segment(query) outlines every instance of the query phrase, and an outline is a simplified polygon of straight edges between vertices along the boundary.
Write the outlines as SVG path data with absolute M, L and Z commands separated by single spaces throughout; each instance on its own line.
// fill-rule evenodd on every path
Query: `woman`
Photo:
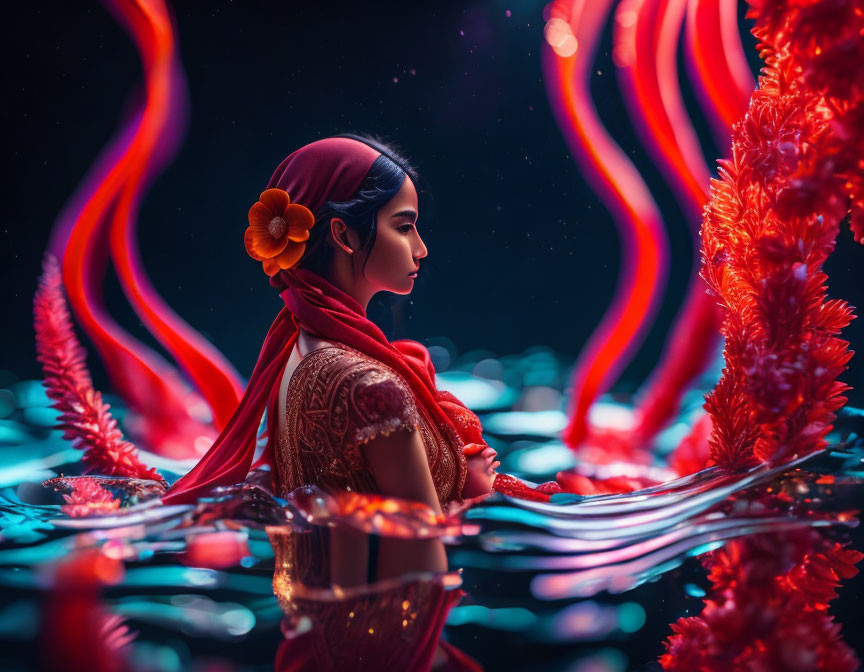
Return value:
M 272 464 L 274 493 L 283 496 L 303 485 L 316 485 L 330 492 L 345 490 L 396 497 L 424 503 L 436 512 L 491 491 L 495 453 L 484 444 L 477 418 L 452 396 L 437 390 L 428 353 L 418 342 L 391 342 L 364 316 L 369 301 L 378 291 L 409 294 L 427 251 L 417 228 L 418 204 L 415 172 L 391 149 L 367 137 L 343 136 L 317 141 L 294 152 L 279 165 L 260 201 L 252 206 L 245 241 L 248 254 L 260 261 L 286 305 L 271 328 L 239 408 L 208 454 L 163 499 L 169 503 L 192 501 L 215 486 L 243 481 L 251 463 L 258 421 L 267 405 L 269 442 L 262 460 Z M 301 535 L 271 534 L 278 567 L 273 584 L 288 613 L 311 616 L 314 628 L 299 647 L 296 640 L 279 658 L 296 669 L 336 669 L 344 662 L 376 669 L 429 669 L 445 614 L 458 594 L 444 589 L 441 581 L 412 577 L 419 573 L 446 573 L 446 557 L 440 540 L 381 539 L 377 552 L 368 536 L 348 530 L 327 528 Z M 340 600 L 306 599 L 303 594 L 349 594 L 353 596 Z M 369 581 L 388 588 L 363 592 Z M 304 663 L 297 654 L 311 652 Z

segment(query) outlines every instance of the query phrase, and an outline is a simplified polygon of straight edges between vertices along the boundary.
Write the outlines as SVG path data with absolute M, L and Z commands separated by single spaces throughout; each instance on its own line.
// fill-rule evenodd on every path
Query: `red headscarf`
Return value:
M 243 481 L 251 466 L 255 448 L 257 430 L 266 407 L 268 411 L 268 447 L 260 462 L 270 461 L 278 425 L 275 421 L 278 383 L 296 341 L 299 327 L 327 340 L 343 343 L 389 366 L 405 379 L 420 403 L 435 421 L 451 424 L 465 443 L 482 443 L 479 420 L 454 397 L 436 389 L 434 369 L 425 346 L 412 341 L 389 342 L 379 328 L 367 319 L 364 308 L 354 299 L 314 272 L 304 269 L 282 270 L 269 281 L 279 290 L 285 304 L 267 334 L 257 362 L 237 410 L 207 453 L 192 470 L 176 482 L 162 499 L 169 504 L 193 502 L 213 488 Z M 308 144 L 281 162 L 267 188 L 282 188 L 288 192 L 292 202 L 304 205 L 314 212 L 328 201 L 341 202 L 353 197 L 380 152 L 361 142 L 348 138 L 329 138 Z

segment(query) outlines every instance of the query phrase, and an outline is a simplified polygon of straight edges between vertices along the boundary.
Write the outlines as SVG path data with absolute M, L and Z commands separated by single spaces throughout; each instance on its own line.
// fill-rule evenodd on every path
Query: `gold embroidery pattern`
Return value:
M 278 494 L 282 496 L 303 485 L 317 485 L 328 491 L 349 489 L 373 494 L 379 491 L 361 448 L 366 441 L 402 428 L 420 431 L 438 498 L 442 506 L 460 497 L 468 470 L 460 438 L 450 425 L 437 426 L 417 403 L 407 383 L 391 368 L 347 346 L 321 348 L 303 358 L 290 379 L 286 395 L 285 432 L 280 432 L 274 452 Z M 268 534 L 275 553 L 273 588 L 282 609 L 292 623 L 308 617 L 313 627 L 304 637 L 302 647 L 311 647 L 316 661 L 323 662 L 322 669 L 346 669 L 356 665 L 357 655 L 381 664 L 377 669 L 413 669 L 424 647 L 435 646 L 446 613 L 459 594 L 446 590 L 439 579 L 413 580 L 389 588 L 372 583 L 361 596 L 322 600 L 306 594 L 316 589 L 331 590 L 328 529 L 316 527 L 303 534 L 269 527 Z
M 423 440 L 435 488 L 442 506 L 455 499 L 460 499 L 467 469 L 460 438 L 450 426 L 436 426 L 425 411 L 418 406 L 408 385 L 397 373 L 382 363 L 346 346 L 320 348 L 304 357 L 290 379 L 286 401 L 286 432 L 280 434 L 275 454 L 280 496 L 302 485 L 314 484 L 331 491 L 347 489 L 375 494 L 378 490 L 360 446 L 380 434 L 388 434 L 398 429 L 418 429 Z

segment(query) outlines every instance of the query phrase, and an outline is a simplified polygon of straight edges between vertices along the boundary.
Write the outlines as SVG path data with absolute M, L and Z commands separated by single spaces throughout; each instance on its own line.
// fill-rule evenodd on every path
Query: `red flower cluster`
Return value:
M 74 333 L 68 308 L 63 292 L 61 273 L 56 260 L 49 256 L 44 263 L 43 273 L 34 300 L 34 318 L 37 358 L 42 365 L 47 396 L 54 401 L 53 407 L 61 411 L 58 424 L 64 431 L 64 438 L 73 441 L 74 446 L 84 451 L 82 460 L 90 471 L 105 475 L 115 475 L 163 481 L 159 474 L 139 461 L 135 447 L 124 439 L 100 393 L 94 389 L 85 364 L 85 353 Z
M 845 301 L 827 301 L 823 263 L 834 247 L 840 224 L 850 209 L 856 238 L 864 242 L 864 79 L 864 12 L 855 0 L 824 3 L 813 0 L 752 0 L 750 16 L 757 18 L 756 34 L 766 64 L 744 120 L 734 126 L 731 160 L 721 162 L 721 179 L 712 181 L 712 198 L 704 213 L 702 232 L 702 275 L 726 311 L 721 332 L 726 340 L 724 375 L 705 403 L 712 420 L 711 454 L 716 463 L 735 469 L 755 460 L 777 462 L 821 448 L 848 386 L 837 381 L 852 355 L 838 335 L 853 317 Z
M 701 556 L 712 586 L 700 616 L 679 619 L 672 627 L 674 633 L 665 644 L 667 652 L 660 660 L 664 670 L 675 672 L 725 672 L 729 670 L 758 670 L 766 672 L 789 672 L 819 670 L 826 672 L 851 672 L 858 669 L 857 659 L 849 646 L 840 638 L 840 627 L 827 612 L 827 604 L 835 598 L 839 581 L 857 574 L 855 565 L 864 555 L 828 540 L 814 529 L 778 534 L 764 534 L 728 542 L 723 548 Z

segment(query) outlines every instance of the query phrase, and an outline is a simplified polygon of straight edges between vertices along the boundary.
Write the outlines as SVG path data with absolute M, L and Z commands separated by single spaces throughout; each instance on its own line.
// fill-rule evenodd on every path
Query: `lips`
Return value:
M 416 279 L 418 275 L 418 271 L 415 271 L 411 273 L 410 272 L 409 277 Z

